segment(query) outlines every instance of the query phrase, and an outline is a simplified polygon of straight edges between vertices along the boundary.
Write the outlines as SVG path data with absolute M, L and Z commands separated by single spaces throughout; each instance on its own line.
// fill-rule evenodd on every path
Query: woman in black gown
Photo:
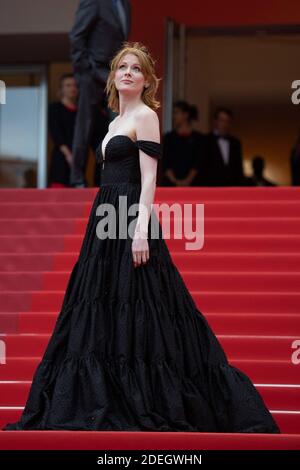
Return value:
M 60 79 L 60 91 L 61 97 L 60 101 L 54 102 L 50 104 L 48 113 L 49 129 L 54 145 L 52 152 L 49 169 L 49 187 L 55 188 L 62 187 L 70 187 L 70 169 L 73 161 L 72 148 L 77 109 L 77 101 L 78 91 L 75 80 L 72 74 L 63 74 Z
M 196 107 L 184 101 L 176 101 L 173 106 L 173 129 L 163 135 L 162 144 L 164 159 L 163 157 L 162 166 L 164 176 L 163 181 L 163 186 L 197 186 L 202 184 L 202 169 L 204 157 L 204 135 L 193 128 L 193 121 L 198 119 L 198 111 Z
M 19 422 L 6 425 L 5 430 L 108 430 L 279 433 L 278 428 L 256 389 L 245 374 L 229 364 L 222 348 L 203 315 L 198 310 L 177 269 L 173 263 L 159 226 L 159 237 L 149 237 L 151 220 L 155 217 L 143 218 L 142 206 L 149 210 L 153 201 L 156 183 L 157 162 L 161 155 L 159 124 L 156 110 L 159 105 L 155 98 L 159 80 L 155 75 L 153 58 L 141 43 L 126 43 L 112 61 L 107 86 L 110 107 L 120 113 L 112 122 L 99 150 L 99 159 L 102 166 L 101 187 L 94 200 L 79 256 L 71 274 L 60 313 L 45 353 L 35 373 L 27 402 Z M 109 237 L 105 238 L 100 221 L 105 221 L 104 203 L 116 211 L 116 219 L 109 213 L 108 222 L 115 221 L 116 233 L 133 222 L 133 237 L 114 236 L 113 229 L 109 229 Z M 128 209 L 133 204 L 139 204 L 138 218 L 124 216 L 122 205 L 126 197 Z

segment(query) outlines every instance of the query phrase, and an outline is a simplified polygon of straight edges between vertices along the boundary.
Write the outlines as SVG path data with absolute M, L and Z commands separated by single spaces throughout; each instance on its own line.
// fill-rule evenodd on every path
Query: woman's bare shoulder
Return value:
M 144 106 L 139 109 L 135 115 L 135 122 L 136 126 L 140 127 L 144 125 L 148 125 L 159 126 L 159 120 L 157 112 L 145 104 Z
M 148 106 L 149 105 L 144 104 L 137 112 L 136 117 L 148 117 L 153 118 L 158 117 L 158 116 L 157 112 Z
M 156 111 L 145 105 L 141 110 L 140 108 L 139 114 L 135 116 L 135 120 L 136 134 L 138 139 L 142 139 L 151 140 L 159 142 L 160 140 L 160 125 L 158 115 Z

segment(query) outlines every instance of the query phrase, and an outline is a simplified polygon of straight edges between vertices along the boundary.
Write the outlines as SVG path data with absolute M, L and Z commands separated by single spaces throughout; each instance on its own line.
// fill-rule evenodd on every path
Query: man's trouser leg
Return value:
M 96 82 L 90 75 L 85 74 L 80 77 L 79 92 L 79 97 L 75 128 L 73 143 L 73 163 L 71 171 L 71 185 L 85 183 L 85 173 L 90 142 L 91 137 L 95 121 L 96 112 L 101 103 L 103 91 L 100 84 Z

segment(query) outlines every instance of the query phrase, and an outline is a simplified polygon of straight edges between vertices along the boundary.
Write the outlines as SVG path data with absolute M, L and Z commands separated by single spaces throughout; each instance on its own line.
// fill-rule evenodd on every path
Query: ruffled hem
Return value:
M 25 410 L 20 421 L 6 426 L 5 430 L 32 429 L 119 430 L 217 432 L 249 432 L 278 433 L 279 430 L 257 391 L 246 375 L 228 363 L 222 348 L 203 315 L 184 300 L 185 296 L 180 294 L 180 303 L 174 305 L 174 311 L 162 298 L 159 304 L 140 299 L 132 303 L 114 299 L 104 304 L 100 298 L 90 301 L 83 299 L 70 310 L 64 310 L 58 319 L 54 331 L 43 358 L 36 371 Z
M 280 433 L 269 412 L 263 412 L 263 404 L 256 390 L 243 373 L 227 363 L 208 367 L 205 375 L 191 377 L 186 375 L 177 367 L 176 363 L 164 358 L 146 361 L 135 356 L 132 361 L 122 357 L 116 358 L 101 357 L 94 352 L 79 358 L 68 356 L 61 364 L 44 360 L 37 369 L 35 379 L 39 386 L 34 385 L 20 422 L 5 425 L 4 430 L 65 430 L 158 431 L 266 433 Z

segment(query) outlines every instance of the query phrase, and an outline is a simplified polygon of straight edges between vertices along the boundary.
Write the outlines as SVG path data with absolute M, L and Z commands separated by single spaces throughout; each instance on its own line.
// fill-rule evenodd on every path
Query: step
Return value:
M 179 188 L 161 187 L 157 187 L 155 192 L 156 198 L 163 201 L 168 199 L 173 200 L 179 200 L 183 201 L 188 200 L 214 200 L 237 201 L 264 201 L 268 200 L 272 201 L 277 200 L 284 201 L 282 200 L 300 201 L 300 191 L 298 187 L 286 186 L 268 188 L 266 187 L 257 187 L 253 188 L 249 187 L 185 187 Z
M 0 188 L 0 203 L 14 203 L 18 204 L 26 202 L 29 203 L 38 201 L 41 203 L 55 202 L 60 203 L 61 201 L 70 202 L 88 202 L 92 201 L 100 188 L 84 188 L 84 190 L 75 188 L 66 188 L 68 189 L 61 188 L 53 189 L 55 188 L 39 189 L 30 188 L 20 189 L 8 189 Z M 282 199 L 288 196 L 287 192 L 283 191 Z M 291 193 L 289 197 L 293 196 Z
M 294 434 L 300 434 L 300 412 L 276 411 L 272 411 L 272 415 L 278 425 L 280 429 L 281 433 Z M 18 407 L 0 407 L 0 429 L 2 429 L 6 424 L 18 421 L 21 416 L 24 406 Z M 1 445 L 1 435 L 0 437 L 0 447 Z
M 270 384 L 274 383 L 283 384 L 293 384 L 300 385 L 299 365 L 294 364 L 289 360 L 285 360 L 271 359 L 267 360 L 255 359 L 232 359 L 230 362 L 232 366 L 236 367 L 249 376 L 252 382 Z M 41 355 L 37 357 L 25 357 L 26 353 L 24 351 L 24 357 L 6 357 L 6 363 L 0 365 L 0 380 L 5 381 L 14 381 L 12 380 L 22 381 L 31 380 L 36 369 L 42 357 Z
M 119 450 L 171 450 L 219 450 L 298 450 L 300 446 L 300 435 L 276 434 L 259 434 L 219 433 L 155 432 L 137 432 L 89 431 L 28 431 L 24 432 L 11 431 L 0 433 L 0 449 L 13 450 L 86 450 L 106 451 L 110 449 Z
M 300 252 L 300 236 L 288 235 L 254 235 L 249 236 L 245 235 L 215 235 L 205 234 L 205 242 L 201 252 L 229 252 L 233 253 L 240 252 L 277 252 L 281 253 L 296 252 Z M 79 253 L 83 239 L 83 234 L 81 235 L 25 235 L 21 237 L 18 235 L 4 235 L 0 236 L 0 253 L 8 254 L 9 253 L 45 253 L 70 252 Z M 166 238 L 165 240 L 171 252 L 184 251 L 187 238 L 180 239 Z
M 169 200 L 160 201 L 155 198 L 155 210 L 167 213 L 167 209 L 171 210 L 178 214 L 184 214 L 188 215 L 190 212 L 194 217 L 196 214 L 196 204 L 204 204 L 204 214 L 205 218 L 240 218 L 242 219 L 246 217 L 259 219 L 264 218 L 276 218 L 299 217 L 300 201 L 219 201 L 197 200 L 192 200 L 187 202 L 183 201 Z M 9 212 L 8 210 L 3 212 L 3 217 Z M 1 205 L 0 207 L 0 214 L 1 212 Z
M 295 272 L 299 272 L 300 262 L 300 253 L 239 253 L 206 253 L 201 251 L 176 252 L 171 254 L 174 264 L 182 271 L 214 271 L 248 271 L 246 272 L 269 271 L 275 273 L 279 271 L 288 273 Z M 72 269 L 78 258 L 78 253 L 40 253 L 37 257 L 37 253 L 18 253 L 0 254 L 0 266 L 2 272 L 21 271 L 68 271 Z
M 180 208 L 183 214 L 185 210 L 191 210 L 183 205 L 188 205 L 192 206 L 192 214 L 196 214 L 196 204 L 204 204 L 205 217 L 234 217 L 238 218 L 251 217 L 259 218 L 282 217 L 296 217 L 299 212 L 300 201 L 223 201 L 191 200 L 187 202 L 183 201 L 166 200 L 160 201 L 156 197 L 154 203 L 158 211 L 160 206 L 163 211 L 167 207 L 173 210 Z M 70 218 L 87 217 L 91 211 L 92 201 L 84 202 L 80 201 L 72 202 L 67 202 L 63 200 L 58 202 L 42 202 L 38 201 L 32 202 L 20 202 L 17 204 L 14 202 L 0 202 L 0 223 L 2 219 L 35 218 L 41 219 L 48 218 L 56 218 L 63 219 L 66 217 Z
M 21 237 L 18 235 L 2 235 L 0 238 L 0 253 L 9 254 L 7 253 L 16 254 L 40 253 L 43 252 L 54 253 L 66 251 L 70 251 L 79 252 L 83 237 L 70 235 L 71 236 L 57 235 L 43 235 L 39 236 L 33 235 L 26 235 Z M 67 241 L 69 245 L 65 245 Z M 72 249 L 65 249 L 72 247 Z
M 57 219 L 88 217 L 91 207 L 91 201 L 84 202 L 80 201 L 76 202 L 68 202 L 64 201 L 52 202 L 41 202 L 37 200 L 36 202 L 21 202 L 17 204 L 14 202 L 0 202 L 0 224 L 4 220 L 14 219 L 15 220 L 20 218 L 23 219 L 32 218 L 36 219 L 59 218 Z M 279 203 L 279 210 L 288 204 L 286 203 Z M 282 214 L 284 217 L 284 209 Z
M 174 188 L 157 186 L 155 195 L 157 199 L 162 200 L 168 199 L 181 201 L 186 200 L 206 200 L 246 201 L 264 201 L 268 200 L 272 201 L 277 200 L 281 201 L 285 200 L 292 201 L 300 201 L 300 192 L 298 187 L 287 186 L 273 187 L 189 187 Z M 38 199 L 40 202 L 81 201 L 87 201 L 92 200 L 99 191 L 98 187 L 80 189 L 70 188 L 61 188 L 33 189 L 29 188 L 23 189 L 0 189 L 0 202 L 34 202 Z
M 296 314 L 280 313 L 276 314 L 270 313 L 245 313 L 241 314 L 233 313 L 207 313 L 205 316 L 214 331 L 219 334 L 240 335 L 263 335 L 267 332 L 270 335 L 282 335 L 287 336 L 300 335 L 300 314 Z M 54 327 L 59 311 L 54 312 L 40 312 L 36 311 L 14 312 L 0 312 L 0 333 L 51 333 Z
M 229 360 L 236 359 L 251 359 L 282 360 L 286 361 L 291 360 L 294 342 L 300 340 L 295 336 L 268 336 L 234 335 L 216 335 L 225 350 Z M 50 334 L 8 334 L 6 335 L 1 335 L 0 338 L 6 349 L 6 356 L 15 357 L 33 357 L 40 356 L 44 352 L 50 338 Z
M 300 221 L 299 217 L 271 218 L 266 219 L 245 217 L 244 218 L 228 217 L 223 217 L 211 218 L 205 216 L 204 223 L 204 235 L 228 235 L 232 234 L 237 235 L 296 235 L 300 236 Z M 84 234 L 88 220 L 87 218 L 78 218 L 76 221 L 76 228 L 74 233 L 79 234 Z M 43 233 L 49 228 L 42 226 L 40 227 L 37 222 L 32 219 L 28 219 L 31 227 L 39 233 Z M 194 220 L 191 225 L 191 220 L 186 218 L 184 226 L 181 220 L 182 233 L 188 232 L 191 226 L 194 228 Z M 167 219 L 166 227 L 160 218 L 163 234 L 166 234 L 166 228 L 170 227 L 172 236 L 174 232 L 173 227 L 173 220 L 171 217 L 171 223 Z M 25 221 L 21 227 L 18 220 L 11 223 L 19 226 L 17 228 L 25 234 L 27 229 Z M 58 229 L 62 234 L 64 229 L 64 220 L 62 220 L 62 224 Z M 54 224 L 59 222 L 52 222 Z
M 270 292 L 222 292 L 189 291 L 192 297 L 198 310 L 200 310 L 204 315 L 210 313 L 237 313 L 242 314 L 252 312 L 280 314 L 284 312 L 290 314 L 299 314 L 300 297 L 300 293 Z M 39 311 L 51 312 L 60 310 L 64 299 L 65 291 L 51 291 L 47 292 L 37 291 L 22 291 L 14 292 L 4 291 L 0 292 L 0 312 Z
M 300 402 L 299 398 L 300 386 L 290 385 L 274 385 L 254 384 L 265 402 L 268 409 L 287 411 L 300 411 Z M 6 382 L 2 381 L 0 384 L 0 406 L 24 406 L 28 396 L 29 390 L 31 385 L 31 381 L 20 381 Z
M 300 235 L 300 217 L 272 217 L 266 218 L 252 217 L 205 217 L 204 224 L 205 234 L 214 235 L 291 235 Z M 66 235 L 71 234 L 84 235 L 88 221 L 88 217 L 74 218 L 65 218 L 26 218 L 12 219 L 2 218 L 0 226 L 0 236 L 17 235 Z M 185 217 L 183 226 L 182 220 L 178 219 L 180 226 L 182 226 L 182 233 L 189 232 L 191 225 L 194 229 L 194 220 Z M 171 223 L 168 218 L 160 219 L 164 235 L 170 225 L 172 235 L 174 233 L 173 226 L 173 217 L 170 217 Z
M 2 219 L 0 226 L 0 235 L 14 235 L 18 234 L 19 238 L 24 235 L 31 235 L 35 236 L 40 235 L 62 235 L 79 233 L 84 234 L 87 223 L 87 219 L 63 218 L 65 219 L 50 218 L 45 219 L 16 219 L 12 220 L 8 219 Z
M 177 266 L 179 270 L 194 271 L 204 270 L 207 271 L 214 271 L 218 270 L 225 271 L 246 271 L 251 272 L 259 270 L 277 272 L 277 271 L 292 272 L 299 271 L 300 261 L 300 253 L 276 253 L 278 252 L 269 253 L 207 253 L 199 251 L 193 252 L 177 252 L 172 255 L 173 262 Z M 61 262 L 58 255 L 57 262 L 58 266 Z
M 300 317 L 299 313 L 292 314 L 284 313 L 280 313 L 276 314 L 272 313 L 245 313 L 241 314 L 221 313 L 217 314 L 209 313 L 205 315 L 210 325 L 214 331 L 220 334 L 243 335 L 263 335 L 267 333 L 269 335 L 281 335 L 288 336 L 299 335 L 300 339 Z M 40 325 L 42 324 L 43 320 L 41 317 L 40 321 Z M 28 320 L 32 326 L 33 320 Z
M 250 273 L 246 271 L 242 272 L 215 271 L 182 271 L 181 274 L 189 290 L 196 290 L 200 288 L 206 291 L 245 291 L 269 292 L 273 291 L 292 292 L 300 292 L 300 272 L 263 272 L 259 271 Z M 0 291 L 37 290 L 49 291 L 65 289 L 70 276 L 70 270 L 68 271 L 18 271 L 0 272 Z

